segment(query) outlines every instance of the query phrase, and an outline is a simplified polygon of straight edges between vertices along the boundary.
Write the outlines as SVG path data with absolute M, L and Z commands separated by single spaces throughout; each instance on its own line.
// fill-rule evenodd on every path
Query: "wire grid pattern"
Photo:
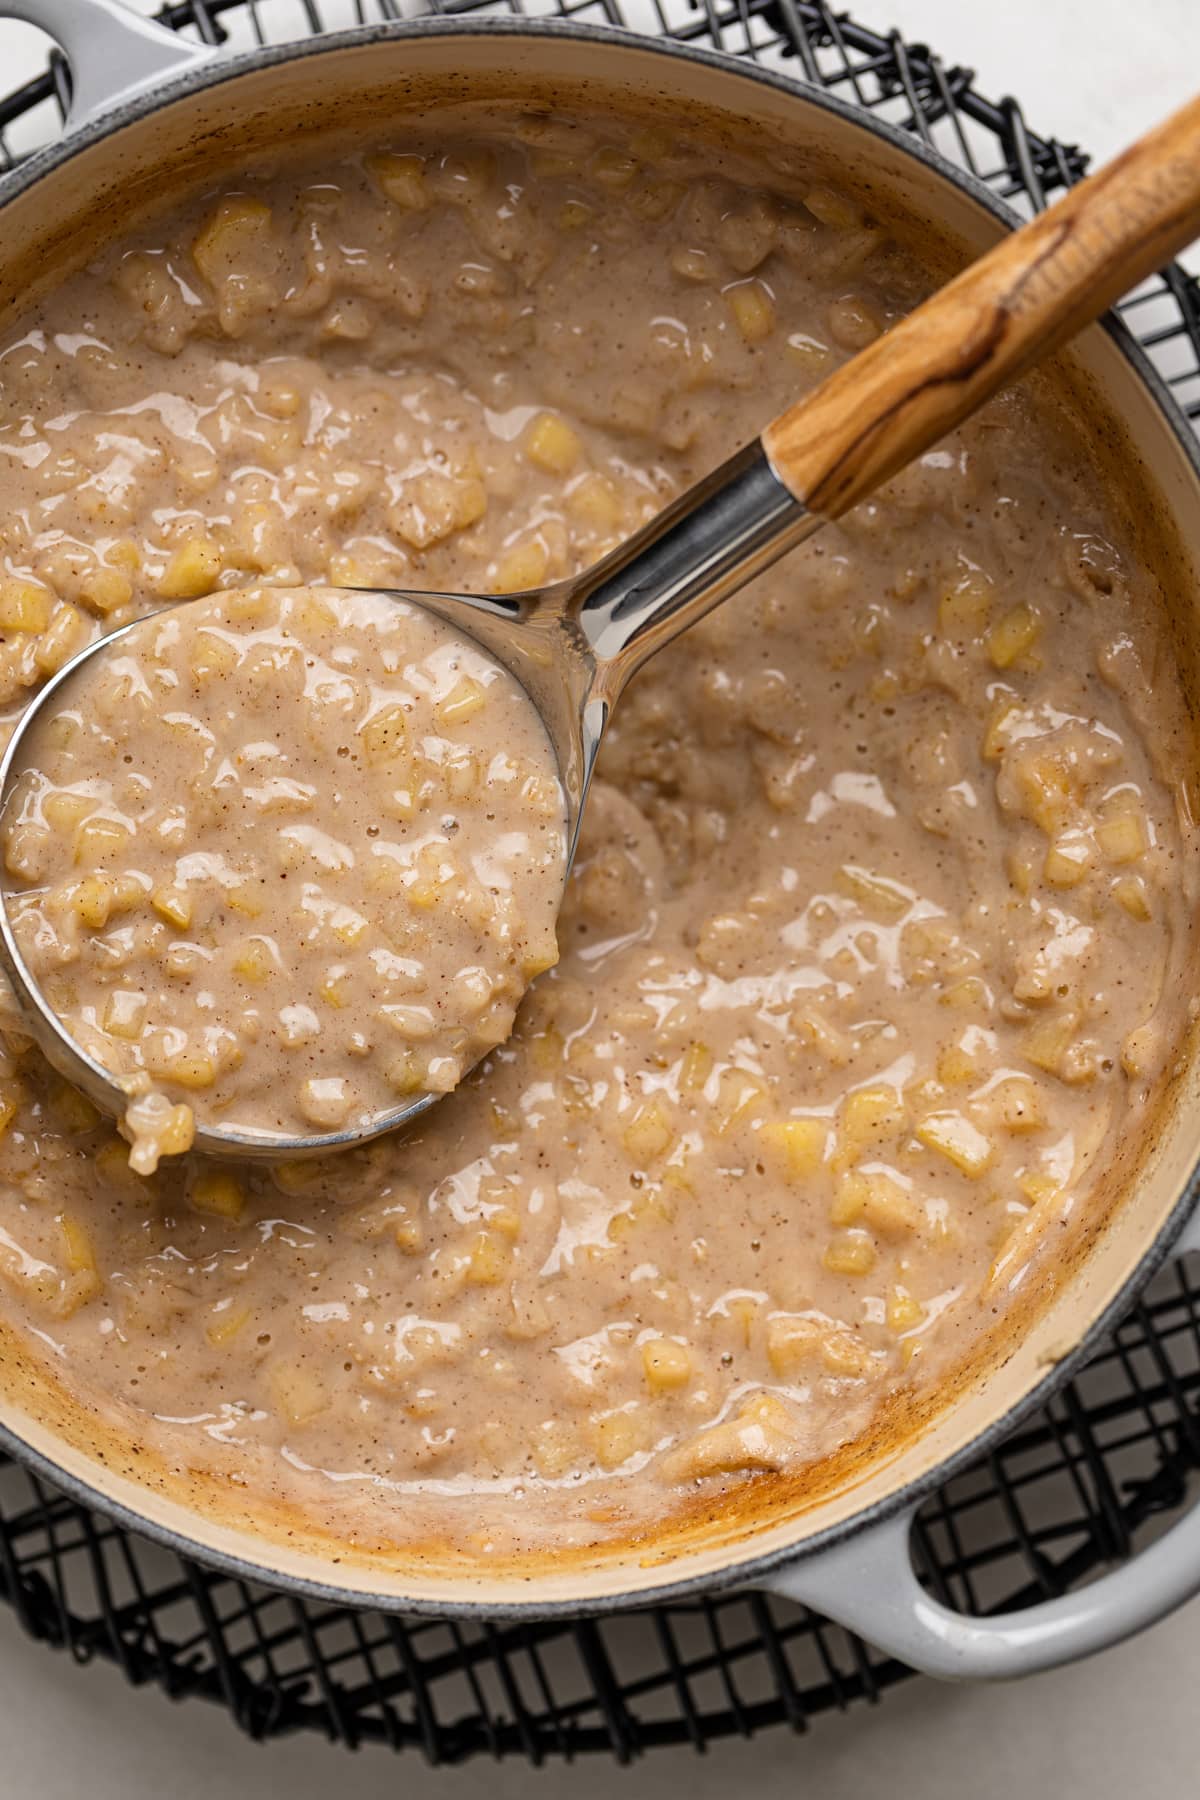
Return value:
M 782 1724 L 802 1733 L 814 1715 L 878 1698 L 909 1671 L 806 1609 L 749 1592 L 601 1618 L 514 1625 L 407 1620 L 313 1604 L 225 1577 L 132 1536 L 69 1500 L 16 1464 L 0 1458 L 0 1592 L 29 1634 L 86 1662 L 98 1655 L 118 1665 L 131 1682 L 217 1702 L 255 1739 L 311 1728 L 345 1744 L 414 1748 L 432 1763 L 457 1763 L 481 1753 L 540 1761 L 598 1751 L 623 1762 L 660 1745 L 709 1742 Z M 1200 1261 L 1170 1264 L 1091 1364 L 1022 1430 L 927 1502 L 913 1532 L 918 1568 L 941 1599 L 970 1612 L 1019 1607 L 1066 1591 L 1128 1555 L 1179 1510 L 1200 1460 Z M 927 49 L 870 31 L 813 0 L 434 0 L 432 11 L 566 16 L 626 26 L 722 49 L 820 86 L 913 133 L 1026 212 L 1081 175 L 1087 162 L 1079 150 L 1033 134 L 1014 100 L 994 104 L 975 92 L 971 71 L 945 65 Z M 157 15 L 177 29 L 211 44 L 253 45 L 379 18 L 417 16 L 416 0 L 180 0 Z M 1194 277 L 1175 267 L 1136 292 L 1125 315 L 1192 417 L 1200 414 L 1200 297 Z M 69 96 L 69 72 L 53 51 L 44 74 L 0 102 L 0 167 L 57 135 Z

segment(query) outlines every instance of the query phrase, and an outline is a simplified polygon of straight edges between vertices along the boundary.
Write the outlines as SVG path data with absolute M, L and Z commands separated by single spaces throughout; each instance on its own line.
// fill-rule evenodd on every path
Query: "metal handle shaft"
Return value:
M 817 529 L 821 521 L 806 510 L 775 476 L 758 441 L 737 453 L 656 516 L 641 531 L 585 574 L 573 588 L 573 618 L 597 662 L 597 685 L 611 705 L 629 677 L 650 656 Z

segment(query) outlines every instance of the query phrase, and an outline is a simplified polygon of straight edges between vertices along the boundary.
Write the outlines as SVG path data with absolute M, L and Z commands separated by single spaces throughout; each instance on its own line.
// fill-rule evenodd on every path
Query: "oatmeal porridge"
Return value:
M 5 866 L 17 889 L 8 907 L 24 961 L 77 1042 L 136 1095 L 126 1112 L 136 1171 L 153 1174 L 160 1152 L 190 1149 L 195 1119 L 278 1139 L 357 1127 L 419 1094 L 452 1091 L 467 1068 L 508 1036 L 525 987 L 558 958 L 554 932 L 565 861 L 565 803 L 548 738 L 529 699 L 510 674 L 431 615 L 382 595 L 258 586 L 157 613 L 125 634 L 116 652 L 83 665 L 21 745 L 20 772 L 4 822 Z
M 173 1158 L 143 1178 L 111 1125 L 46 1069 L 11 1018 L 0 1076 L 0 1287 L 5 1318 L 47 1346 L 64 1382 L 124 1422 L 167 1463 L 273 1497 L 361 1543 L 441 1531 L 493 1552 L 648 1528 L 690 1493 L 716 1494 L 761 1472 L 821 1471 L 908 1396 L 929 1393 L 1053 1273 L 1106 1205 L 1105 1167 L 1146 1129 L 1184 1031 L 1197 868 L 1184 709 L 1155 594 L 1077 430 L 1040 389 L 1023 384 L 658 656 L 624 696 L 605 746 L 559 928 L 560 961 L 526 995 L 512 1037 L 410 1131 L 340 1158 L 262 1168 Z M 764 190 L 761 171 L 657 131 L 575 120 L 499 119 L 412 129 L 396 142 L 247 175 L 106 251 L 12 329 L 0 359 L 5 480 L 0 685 L 10 716 L 88 638 L 177 598 L 245 588 L 332 584 L 516 591 L 588 565 L 924 295 L 931 280 L 877 221 L 814 176 Z M 316 989 L 306 1002 L 329 1031 L 339 1011 Z M 82 919 L 98 960 L 114 926 Z M 296 879 L 322 879 L 304 838 Z

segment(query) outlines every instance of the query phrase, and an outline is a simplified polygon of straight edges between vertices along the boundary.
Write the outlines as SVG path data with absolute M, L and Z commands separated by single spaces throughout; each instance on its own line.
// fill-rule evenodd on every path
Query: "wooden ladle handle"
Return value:
M 1197 97 L 1042 214 L 1009 236 L 770 425 L 761 440 L 776 475 L 811 513 L 837 518 L 976 409 L 988 396 L 1077 331 L 1200 234 L 1200 103 Z

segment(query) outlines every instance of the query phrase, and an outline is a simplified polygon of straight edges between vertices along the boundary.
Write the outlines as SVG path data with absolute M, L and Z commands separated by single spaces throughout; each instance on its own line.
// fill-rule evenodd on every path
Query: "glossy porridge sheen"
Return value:
M 176 1160 L 139 1179 L 114 1131 L 8 1032 L 0 1148 L 0 1270 L 5 1316 L 37 1338 L 67 1384 L 113 1413 L 171 1465 L 230 1479 L 362 1540 L 442 1531 L 465 1549 L 509 1549 L 648 1527 L 689 1494 L 714 1495 L 756 1473 L 821 1469 L 905 1396 L 927 1393 L 1055 1269 L 1105 1203 L 1101 1175 L 1116 1143 L 1136 1142 L 1182 1037 L 1196 869 L 1182 705 L 1153 590 L 1071 427 L 1021 387 L 663 653 L 625 696 L 605 748 L 560 929 L 561 960 L 524 1001 L 513 1037 L 411 1132 L 341 1159 L 263 1170 Z M 10 713 L 88 637 L 168 600 L 251 583 L 379 584 L 517 591 L 588 564 L 918 299 L 931 283 L 887 231 L 814 177 L 773 198 L 750 171 L 656 132 L 537 118 L 401 136 L 358 157 L 330 154 L 216 191 L 103 255 L 14 330 L 0 360 L 4 480 L 1 684 Z

